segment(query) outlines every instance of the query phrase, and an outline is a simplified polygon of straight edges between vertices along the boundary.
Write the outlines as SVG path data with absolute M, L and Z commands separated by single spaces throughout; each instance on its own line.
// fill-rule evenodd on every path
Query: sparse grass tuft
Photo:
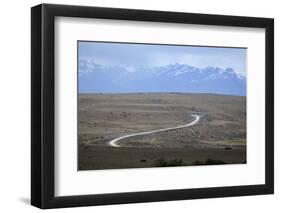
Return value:
M 193 162 L 192 165 L 203 165 L 204 163 L 204 162 L 197 160 Z
M 156 163 L 156 167 L 168 167 L 179 166 L 183 166 L 185 165 L 182 159 L 174 159 L 169 161 L 164 159 L 159 159 Z
M 225 164 L 225 162 L 221 160 L 219 160 L 208 158 L 205 163 L 207 165 L 212 165 Z
M 211 159 L 213 158 L 208 158 L 205 162 L 197 160 L 192 163 L 192 165 L 214 165 L 227 164 L 223 161 L 221 160 Z

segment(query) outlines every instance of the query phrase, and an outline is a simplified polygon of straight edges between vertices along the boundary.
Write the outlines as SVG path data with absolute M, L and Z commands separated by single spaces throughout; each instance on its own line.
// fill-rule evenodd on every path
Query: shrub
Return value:
M 182 159 L 174 159 L 169 161 L 164 159 L 160 159 L 156 162 L 156 166 L 159 167 L 168 167 L 177 166 L 181 166 L 185 165 Z
M 214 165 L 225 164 L 225 162 L 221 160 L 211 159 L 213 158 L 209 158 L 205 161 L 201 161 L 197 160 L 192 162 L 192 165 Z
M 173 159 L 175 160 L 171 160 L 168 164 L 170 166 L 181 166 L 185 164 L 183 162 L 182 159 Z
M 205 163 L 201 161 L 197 160 L 195 161 L 194 162 L 193 160 L 192 165 L 204 165 Z
M 212 165 L 225 164 L 225 162 L 221 160 L 217 160 L 209 158 L 208 158 L 205 163 L 207 165 Z

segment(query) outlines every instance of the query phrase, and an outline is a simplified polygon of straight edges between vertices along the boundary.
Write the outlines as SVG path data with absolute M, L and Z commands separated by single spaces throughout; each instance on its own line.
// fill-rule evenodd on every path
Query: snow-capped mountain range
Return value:
M 199 68 L 183 64 L 172 64 L 164 66 L 154 67 L 139 67 L 107 66 L 95 63 L 93 61 L 81 59 L 79 62 L 79 93 L 130 93 L 165 92 L 210 93 L 246 96 L 246 78 L 243 76 L 234 72 L 232 68 L 223 69 L 216 67 L 209 66 L 205 68 Z

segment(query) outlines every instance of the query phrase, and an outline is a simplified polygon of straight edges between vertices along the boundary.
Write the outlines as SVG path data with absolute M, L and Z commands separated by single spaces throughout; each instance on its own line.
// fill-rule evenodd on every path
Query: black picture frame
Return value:
M 42 4 L 31 8 L 31 204 L 42 209 L 51 208 L 70 207 L 114 204 L 148 202 L 176 200 L 204 198 L 215 198 L 220 197 L 270 194 L 274 193 L 274 20 L 270 18 L 263 18 L 217 15 L 172 12 L 108 8 L 96 7 L 74 6 L 46 4 Z M 54 144 L 55 120 L 54 56 L 55 45 L 54 42 L 54 21 L 57 16 L 70 17 L 94 18 L 137 21 L 190 24 L 230 26 L 260 28 L 264 28 L 266 33 L 265 64 L 266 76 L 265 80 L 266 86 L 266 109 L 265 164 L 265 184 L 257 185 L 235 186 L 216 187 L 212 188 L 185 189 L 154 191 L 102 194 L 64 196 L 56 197 L 54 194 L 55 185 L 54 154 L 55 148 Z

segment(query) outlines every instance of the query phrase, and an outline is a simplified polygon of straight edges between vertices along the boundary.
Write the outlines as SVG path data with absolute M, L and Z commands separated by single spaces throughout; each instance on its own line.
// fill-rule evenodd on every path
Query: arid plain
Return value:
M 246 163 L 246 97 L 208 94 L 174 93 L 137 93 L 133 94 L 79 94 L 78 105 L 78 170 L 136 168 L 172 166 L 185 166 Z M 116 146 L 112 146 L 111 141 L 122 136 L 143 132 L 180 126 L 190 123 L 195 119 L 193 115 L 197 115 L 201 118 L 193 125 L 187 127 L 124 138 L 116 142 Z

